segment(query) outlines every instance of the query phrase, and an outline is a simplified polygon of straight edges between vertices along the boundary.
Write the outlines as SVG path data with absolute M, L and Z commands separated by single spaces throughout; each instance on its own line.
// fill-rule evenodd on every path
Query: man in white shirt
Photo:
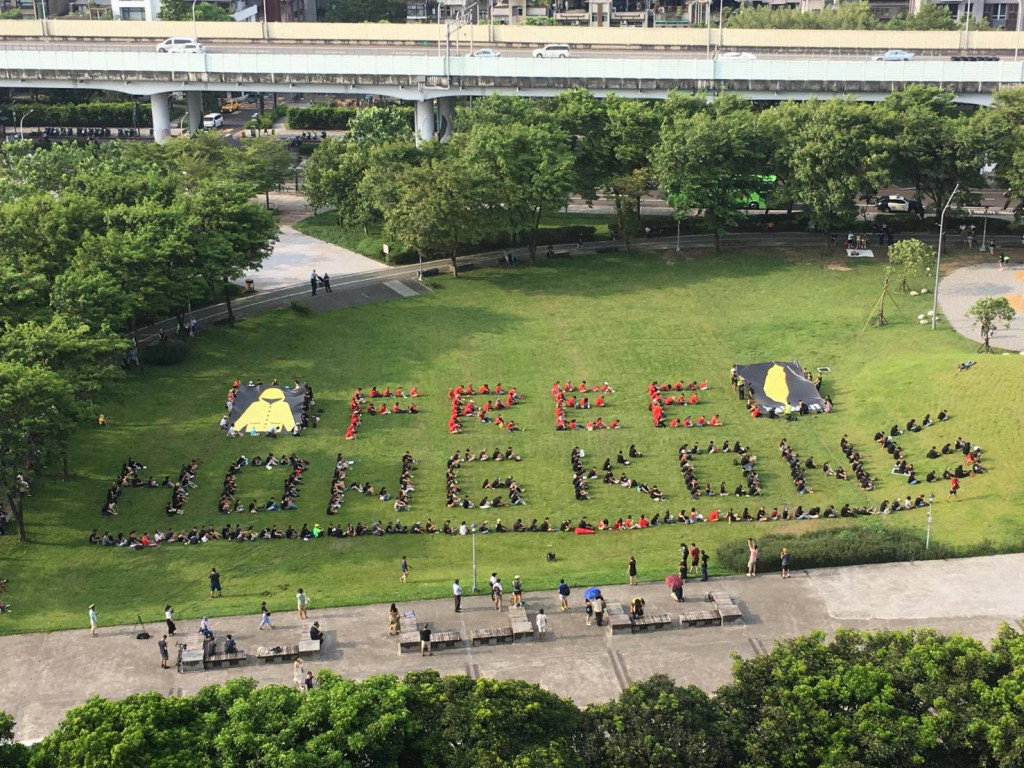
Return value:
M 455 606 L 454 607 L 456 613 L 461 612 L 461 605 L 462 589 L 458 579 L 456 579 L 452 585 Z
M 538 635 L 538 639 L 541 640 L 545 639 L 547 622 L 547 617 L 545 614 L 543 609 L 540 609 L 535 619 Z

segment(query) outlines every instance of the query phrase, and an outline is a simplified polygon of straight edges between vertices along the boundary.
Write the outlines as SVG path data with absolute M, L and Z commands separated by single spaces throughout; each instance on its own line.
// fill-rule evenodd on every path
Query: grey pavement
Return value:
M 250 279 L 255 281 L 258 290 L 274 290 L 308 281 L 311 272 L 315 269 L 320 274 L 327 273 L 333 278 L 382 270 L 386 265 L 345 248 L 302 234 L 293 228 L 294 222 L 313 214 L 302 197 L 295 194 L 271 193 L 271 203 L 280 215 L 281 228 L 279 241 L 275 244 L 272 255 L 265 260 L 259 269 L 246 274 L 239 282 Z
M 553 581 L 544 592 L 527 592 L 525 604 L 531 619 L 541 607 L 549 617 L 548 639 L 507 645 L 440 649 L 425 659 L 416 652 L 399 655 L 397 638 L 389 636 L 386 604 L 309 611 L 309 620 L 300 621 L 294 613 L 275 615 L 276 629 L 260 632 L 256 615 L 215 619 L 211 625 L 219 639 L 229 632 L 252 657 L 257 646 L 294 643 L 305 636 L 312 621 L 319 621 L 328 638 L 320 658 L 305 658 L 306 669 L 328 668 L 354 680 L 381 673 L 401 674 L 425 668 L 475 677 L 517 678 L 535 682 L 582 705 L 614 699 L 625 686 L 659 672 L 711 692 L 731 678 L 732 652 L 747 658 L 768 652 L 776 641 L 820 629 L 830 633 L 839 628 L 890 629 L 931 626 L 945 632 L 959 632 L 989 643 L 1004 620 L 1015 625 L 1024 613 L 1024 593 L 1017 586 L 1024 563 L 1024 553 L 962 560 L 884 564 L 794 572 L 793 578 L 783 581 L 778 575 L 736 576 L 687 583 L 685 604 L 676 604 L 662 582 L 601 587 L 609 602 L 627 603 L 635 594 L 646 598 L 648 613 L 664 611 L 677 616 L 681 609 L 700 608 L 707 588 L 727 591 L 742 607 L 743 624 L 683 629 L 677 623 L 661 631 L 611 636 L 607 628 L 585 627 L 581 585 L 573 585 L 570 613 L 559 612 Z M 0 706 L 14 716 L 20 741 L 35 741 L 54 729 L 66 710 L 96 695 L 113 698 L 151 690 L 170 695 L 190 694 L 207 685 L 246 675 L 262 683 L 291 684 L 291 664 L 249 664 L 240 667 L 182 673 L 160 669 L 156 645 L 164 624 L 149 624 L 152 640 L 139 641 L 130 626 L 103 627 L 93 639 L 87 629 L 0 638 Z M 455 615 L 451 599 L 402 603 L 400 584 L 392 592 L 402 612 L 412 610 L 436 631 L 457 630 L 466 638 L 474 628 L 508 626 L 507 615 L 495 613 L 487 596 L 465 596 L 462 613 Z M 180 637 L 197 628 L 199 616 L 178 621 Z M 315 604 L 316 584 L 305 584 Z
M 958 333 L 981 344 L 982 340 L 979 330 L 965 314 L 978 299 L 988 297 L 1006 297 L 1018 313 L 1007 329 L 999 328 L 993 334 L 990 341 L 992 347 L 1015 351 L 1024 352 L 1024 270 L 1017 266 L 1009 266 L 1003 271 L 994 263 L 963 267 L 955 270 L 941 280 L 939 287 L 939 304 L 942 313 Z

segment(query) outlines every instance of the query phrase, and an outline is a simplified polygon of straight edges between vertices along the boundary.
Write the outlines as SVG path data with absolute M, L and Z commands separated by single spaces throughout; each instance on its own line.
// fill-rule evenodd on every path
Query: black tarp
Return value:
M 824 402 L 815 385 L 804 376 L 799 361 L 785 362 L 771 361 L 766 362 L 736 366 L 737 374 L 743 377 L 745 383 L 753 386 L 753 397 L 763 410 L 771 409 L 778 413 L 784 413 L 787 403 L 795 413 L 801 401 L 812 411 L 823 411 Z
M 241 433 L 247 433 L 254 429 L 257 433 L 264 433 L 271 427 L 282 433 L 290 432 L 300 422 L 306 391 L 304 386 L 291 388 L 268 386 L 262 387 L 243 385 L 237 391 L 229 418 L 229 424 Z

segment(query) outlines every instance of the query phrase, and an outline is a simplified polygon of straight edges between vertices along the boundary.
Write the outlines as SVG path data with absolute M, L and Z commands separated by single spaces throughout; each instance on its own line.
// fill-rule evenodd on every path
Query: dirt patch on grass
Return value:
M 825 269 L 835 271 L 850 271 L 850 267 L 844 264 L 836 263 L 826 263 L 824 266 Z

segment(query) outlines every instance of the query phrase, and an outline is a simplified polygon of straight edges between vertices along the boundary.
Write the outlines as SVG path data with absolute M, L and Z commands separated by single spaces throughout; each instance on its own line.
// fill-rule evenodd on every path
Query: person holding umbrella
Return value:
M 669 587 L 672 594 L 677 602 L 684 602 L 683 589 L 683 584 L 682 580 L 678 574 L 670 574 L 666 577 L 665 582 Z
M 584 595 L 586 614 L 586 625 L 590 626 L 592 622 L 592 617 L 594 617 L 596 612 L 595 603 L 601 599 L 601 592 L 597 587 L 592 587 L 587 589 Z

